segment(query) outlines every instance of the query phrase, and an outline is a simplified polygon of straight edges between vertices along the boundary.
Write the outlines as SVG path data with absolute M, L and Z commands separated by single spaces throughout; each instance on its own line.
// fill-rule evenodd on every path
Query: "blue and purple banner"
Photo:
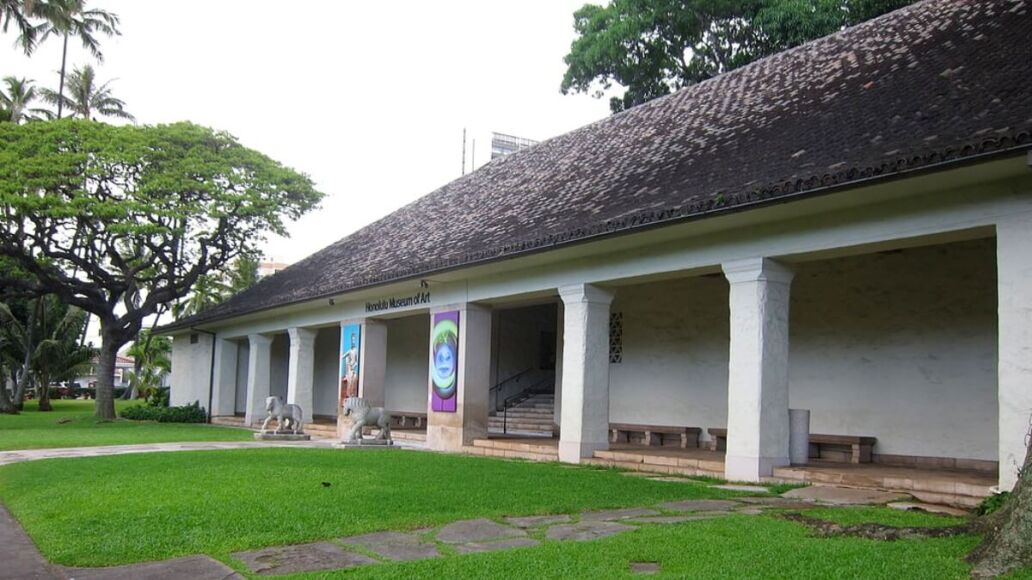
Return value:
M 436 412 L 456 412 L 457 408 L 459 317 L 459 311 L 450 311 L 434 314 L 431 338 L 432 359 L 430 372 L 431 380 L 431 409 Z

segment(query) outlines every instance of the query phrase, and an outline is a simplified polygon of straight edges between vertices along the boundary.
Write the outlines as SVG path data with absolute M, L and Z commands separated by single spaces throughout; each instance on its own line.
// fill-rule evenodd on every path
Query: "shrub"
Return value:
M 166 423 L 204 423 L 207 419 L 205 410 L 199 406 L 199 402 L 195 402 L 188 405 L 173 407 L 160 407 L 148 405 L 136 405 L 125 408 L 120 412 L 120 416 L 125 419 L 140 421 L 154 421 Z
M 977 515 L 983 516 L 988 515 L 1000 509 L 1007 500 L 1010 495 L 1010 492 L 1003 492 L 985 497 L 975 510 Z

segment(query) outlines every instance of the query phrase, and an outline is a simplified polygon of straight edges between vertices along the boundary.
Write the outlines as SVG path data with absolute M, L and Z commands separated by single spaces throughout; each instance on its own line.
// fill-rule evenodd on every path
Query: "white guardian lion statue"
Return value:
M 271 396 L 266 399 L 266 408 L 268 415 L 262 426 L 261 432 L 265 433 L 269 423 L 274 417 L 278 421 L 276 433 L 281 433 L 288 429 L 295 435 L 303 433 L 303 410 L 299 405 L 293 404 L 284 404 L 278 396 Z
M 382 407 L 371 407 L 364 399 L 357 397 L 347 397 L 343 403 L 343 415 L 351 419 L 351 429 L 345 440 L 347 442 L 354 442 L 361 439 L 362 429 L 366 426 L 377 426 L 380 431 L 376 438 L 382 440 L 390 440 L 390 428 L 391 414 Z

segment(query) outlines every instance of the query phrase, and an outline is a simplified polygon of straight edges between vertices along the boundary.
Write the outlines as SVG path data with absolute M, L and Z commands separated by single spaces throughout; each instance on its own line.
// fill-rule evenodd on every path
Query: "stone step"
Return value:
M 551 409 L 522 409 L 518 407 L 509 408 L 509 417 L 551 417 L 555 415 L 555 411 Z M 492 415 L 496 417 L 502 417 L 506 413 L 503 411 L 495 411 Z
M 619 461 L 595 457 L 582 460 L 586 464 L 607 467 L 613 467 L 633 471 L 671 475 L 694 476 L 702 476 L 720 478 L 724 478 L 723 463 L 720 464 L 721 468 L 717 470 L 702 467 L 681 467 L 629 461 Z
M 505 449 L 499 449 L 474 445 L 463 447 L 463 452 L 473 455 L 492 457 L 515 459 L 523 459 L 537 461 L 558 461 L 558 455 L 557 451 L 553 449 L 548 453 L 538 453 L 530 451 L 525 451 Z
M 502 420 L 528 422 L 545 423 L 550 424 L 554 422 L 554 416 L 550 414 L 549 415 L 539 414 L 528 414 L 510 413 L 507 415 L 495 415 L 489 416 L 489 421 L 504 421 Z
M 524 440 L 516 439 L 498 439 L 485 438 L 474 440 L 473 447 L 506 451 L 513 451 L 525 453 L 531 453 L 558 457 L 558 449 L 553 445 L 537 443 L 533 438 L 528 438 Z
M 696 474 L 695 472 L 705 472 L 702 474 L 716 474 L 722 478 L 724 473 L 724 462 L 714 458 L 714 459 L 643 453 L 632 450 L 600 450 L 594 452 L 594 459 L 625 465 L 641 465 L 640 471 L 651 471 L 651 468 L 684 469 Z M 669 473 L 680 473 L 675 470 Z
M 776 480 L 792 482 L 804 482 L 814 485 L 852 487 L 877 489 L 908 494 L 924 502 L 972 508 L 977 506 L 983 498 L 992 494 L 992 483 L 979 484 L 962 482 L 949 474 L 937 476 L 933 472 L 924 477 L 904 477 L 900 476 L 867 474 L 857 471 L 826 471 L 818 469 L 808 469 L 795 466 L 774 469 L 773 476 Z
M 551 433 L 553 429 L 552 424 L 546 425 L 508 422 L 510 423 L 504 424 L 500 423 L 489 423 L 489 429 L 496 432 L 509 431 L 540 432 L 543 433 Z

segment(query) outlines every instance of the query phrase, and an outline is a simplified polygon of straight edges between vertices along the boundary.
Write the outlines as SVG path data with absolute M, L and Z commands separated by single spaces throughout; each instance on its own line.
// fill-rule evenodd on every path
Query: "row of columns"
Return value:
M 756 481 L 771 474 L 774 468 L 789 463 L 789 391 L 788 374 L 790 285 L 794 274 L 788 267 L 765 257 L 725 263 L 721 266 L 729 284 L 730 324 L 726 475 L 729 480 Z M 557 401 L 561 400 L 559 460 L 575 463 L 608 446 L 609 404 L 609 315 L 613 292 L 590 284 L 560 287 L 561 364 L 557 374 Z M 1021 223 L 998 226 L 999 342 L 999 413 L 1000 485 L 1006 490 L 1013 485 L 1024 454 L 1032 397 L 1032 263 L 1026 248 L 1032 248 L 1032 231 Z M 471 303 L 431 311 L 459 310 L 459 323 L 457 411 L 453 413 L 428 412 L 427 446 L 440 450 L 458 450 L 487 435 L 490 378 L 491 310 Z M 360 395 L 375 405 L 383 405 L 387 347 L 387 327 L 378 320 L 362 321 Z M 288 401 L 302 405 L 310 421 L 313 404 L 314 329 L 290 328 Z M 264 401 L 270 390 L 271 336 L 250 334 L 246 420 L 250 423 L 264 415 Z M 235 375 L 236 346 L 222 339 L 216 343 L 216 384 L 228 385 Z M 213 410 L 232 409 L 232 389 L 221 388 Z

